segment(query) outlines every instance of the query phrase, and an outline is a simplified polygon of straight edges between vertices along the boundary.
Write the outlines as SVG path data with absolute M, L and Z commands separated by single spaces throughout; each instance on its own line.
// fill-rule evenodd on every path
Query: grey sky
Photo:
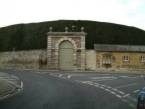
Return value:
M 134 26 L 145 30 L 145 20 L 144 22 L 145 16 L 145 0 L 0 0 L 0 14 L 1 12 L 0 19 L 0 27 L 19 23 L 23 23 L 38 22 L 56 20 L 64 19 L 79 20 L 91 20 L 105 22 L 109 22 L 127 25 L 132 26 Z

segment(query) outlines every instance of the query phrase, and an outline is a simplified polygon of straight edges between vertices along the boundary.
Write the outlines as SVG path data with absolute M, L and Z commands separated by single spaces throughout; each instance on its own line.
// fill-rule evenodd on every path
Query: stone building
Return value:
M 96 70 L 99 69 L 107 69 L 118 70 L 125 69 L 129 70 L 132 69 L 136 70 L 141 69 L 145 69 L 145 46 L 122 45 L 110 45 L 100 44 L 96 44 L 95 43 L 94 48 L 96 52 Z

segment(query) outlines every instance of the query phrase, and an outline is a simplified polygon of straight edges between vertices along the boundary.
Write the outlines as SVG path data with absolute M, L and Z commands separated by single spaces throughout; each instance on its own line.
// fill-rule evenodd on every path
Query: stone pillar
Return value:
M 85 51 L 85 36 L 81 36 L 81 70 L 85 70 L 86 65 L 85 67 L 86 64 L 86 60 Z
M 48 68 L 51 68 L 51 50 L 52 52 L 51 48 L 52 49 L 51 45 L 52 47 L 51 40 L 51 36 L 48 36 L 47 41 L 47 60 Z
M 85 60 L 86 56 L 85 55 L 85 50 L 83 48 L 81 51 L 81 70 L 85 70 L 85 62 L 86 64 Z
M 76 50 L 74 50 L 73 56 L 74 66 L 74 70 L 78 69 L 77 68 L 77 59 L 76 54 Z
M 57 49 L 55 49 L 55 68 L 58 69 L 59 67 L 59 50 Z

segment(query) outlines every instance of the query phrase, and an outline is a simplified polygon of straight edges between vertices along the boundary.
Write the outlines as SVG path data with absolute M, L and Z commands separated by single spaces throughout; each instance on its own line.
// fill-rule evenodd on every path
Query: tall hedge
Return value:
M 134 27 L 132 27 L 121 25 L 109 23 L 100 22 L 90 21 L 83 21 L 63 20 L 57 20 L 59 21 L 43 22 L 38 23 L 22 24 L 13 25 L 6 27 L 0 28 L 0 51 L 10 51 L 14 49 L 16 50 L 20 50 L 39 49 L 45 49 L 47 44 L 46 35 L 46 34 L 49 30 L 50 25 L 51 26 L 53 27 L 53 31 L 59 31 L 63 32 L 65 27 L 69 27 L 69 31 L 80 31 L 81 26 L 85 27 L 85 32 L 87 33 L 86 40 L 86 48 L 90 49 L 94 49 L 93 48 L 94 43 L 105 44 L 112 44 L 139 45 L 145 45 L 145 31 Z

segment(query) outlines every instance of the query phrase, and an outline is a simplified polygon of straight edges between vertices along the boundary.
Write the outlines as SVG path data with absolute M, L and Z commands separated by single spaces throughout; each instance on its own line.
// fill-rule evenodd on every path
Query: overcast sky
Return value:
M 132 26 L 134 26 L 145 30 L 145 0 L 0 0 L 0 27 L 1 27 L 9 25 L 21 23 L 40 22 L 47 21 L 64 19 L 79 20 L 91 20 L 95 21 L 108 22 L 122 24 Z

